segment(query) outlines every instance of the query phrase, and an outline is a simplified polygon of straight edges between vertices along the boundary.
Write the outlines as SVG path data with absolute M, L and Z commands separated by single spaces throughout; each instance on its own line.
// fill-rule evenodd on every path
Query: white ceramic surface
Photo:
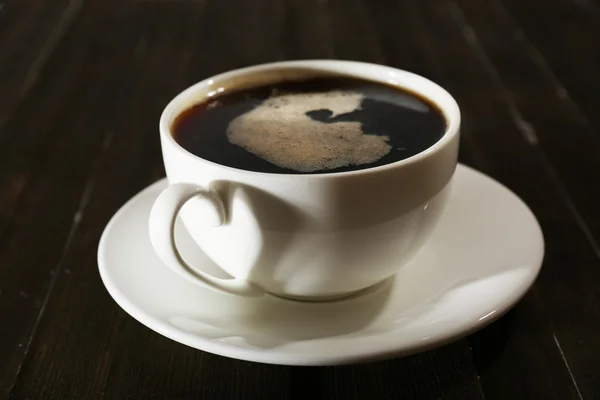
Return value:
M 396 273 L 415 253 L 430 234 L 445 203 L 449 183 L 456 167 L 459 140 L 460 114 L 458 106 L 450 94 L 436 84 L 415 74 L 385 66 L 358 62 L 327 60 L 310 60 L 273 63 L 240 69 L 210 78 L 187 89 L 170 102 L 163 112 L 160 123 L 161 144 L 166 173 L 171 186 L 158 199 L 149 220 L 151 240 L 158 255 L 166 265 L 190 281 L 241 294 L 260 294 L 263 290 L 287 297 L 318 299 L 340 297 L 376 284 Z M 421 94 L 437 104 L 446 116 L 448 127 L 443 137 L 425 151 L 403 160 L 378 167 L 339 173 L 301 174 L 279 174 L 261 173 L 232 168 L 205 160 L 186 151 L 173 138 L 170 125 L 182 111 L 216 93 L 251 85 L 267 84 L 293 78 L 318 76 L 322 74 L 356 77 L 398 86 Z M 194 264 L 187 265 L 178 254 L 171 235 L 174 217 L 181 208 L 180 216 L 190 235 L 209 258 L 236 279 L 216 279 L 210 274 L 191 273 Z
M 537 221 L 525 204 L 506 188 L 489 177 L 459 164 L 447 206 L 431 238 L 412 260 L 391 279 L 350 299 L 324 303 L 310 303 L 291 301 L 267 295 L 260 297 L 242 297 L 222 293 L 192 284 L 164 266 L 152 250 L 147 231 L 148 214 L 157 196 L 166 185 L 166 180 L 157 182 L 133 198 L 115 215 L 106 228 L 100 242 L 98 256 L 101 277 L 110 294 L 122 308 L 140 322 L 166 337 L 195 348 L 229 357 L 266 363 L 297 365 L 325 365 L 357 362 L 403 355 L 438 346 L 468 334 L 501 316 L 523 296 L 538 274 L 544 253 L 543 237 Z M 176 239 L 184 255 L 207 272 L 222 273 L 196 246 L 185 230 L 177 224 Z

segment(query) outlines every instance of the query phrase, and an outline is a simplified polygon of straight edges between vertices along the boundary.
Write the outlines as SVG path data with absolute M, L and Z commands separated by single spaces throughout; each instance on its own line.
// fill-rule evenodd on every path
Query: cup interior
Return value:
M 381 83 L 407 91 L 426 99 L 436 105 L 446 119 L 446 130 L 441 138 L 427 149 L 415 155 L 387 165 L 410 162 L 442 147 L 458 133 L 460 122 L 460 110 L 454 98 L 442 87 L 428 79 L 410 72 L 382 65 L 351 61 L 327 60 L 301 60 L 271 63 L 248 67 L 226 72 L 204 80 L 190 87 L 175 97 L 164 110 L 160 120 L 160 130 L 164 140 L 185 151 L 173 138 L 172 126 L 179 115 L 196 104 L 206 101 L 212 97 L 221 95 L 225 93 L 289 81 L 321 77 L 336 77 L 353 78 Z

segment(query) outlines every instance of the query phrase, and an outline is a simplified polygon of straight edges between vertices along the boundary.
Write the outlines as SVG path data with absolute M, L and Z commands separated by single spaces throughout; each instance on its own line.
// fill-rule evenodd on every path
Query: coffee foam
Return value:
M 280 167 L 302 172 L 310 172 L 333 169 L 345 166 L 368 164 L 375 162 L 391 151 L 387 136 L 369 135 L 364 133 L 360 122 L 339 122 L 325 123 L 314 120 L 305 113 L 325 109 L 331 111 L 330 118 L 360 109 L 363 98 L 361 94 L 344 91 L 331 91 L 319 93 L 302 93 L 280 94 L 275 93 L 259 106 L 248 112 L 237 117 L 229 124 L 227 134 L 230 143 L 237 145 L 263 159 Z

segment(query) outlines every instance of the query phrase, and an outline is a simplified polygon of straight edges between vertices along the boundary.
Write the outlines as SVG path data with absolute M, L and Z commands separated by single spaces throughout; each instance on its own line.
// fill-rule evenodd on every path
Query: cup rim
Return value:
M 159 127 L 162 143 L 166 143 L 182 154 L 212 167 L 239 173 L 265 176 L 315 178 L 338 178 L 360 175 L 366 175 L 398 168 L 416 163 L 432 156 L 440 151 L 458 135 L 460 129 L 461 117 L 460 109 L 456 101 L 448 91 L 438 84 L 424 77 L 408 71 L 384 65 L 357 61 L 321 59 L 317 60 L 297 60 L 265 63 L 241 68 L 218 74 L 200 81 L 190 86 L 175 96 L 167 105 L 160 116 Z M 256 73 L 293 69 L 302 68 L 313 69 L 317 72 L 329 72 L 343 76 L 373 80 L 377 82 L 388 84 L 413 92 L 426 98 L 437 106 L 446 119 L 447 125 L 445 132 L 439 140 L 426 149 L 410 157 L 386 164 L 373 167 L 341 172 L 297 173 L 277 173 L 246 170 L 217 163 L 198 156 L 183 148 L 173 137 L 172 124 L 175 119 L 181 112 L 213 95 L 218 93 L 218 83 Z M 434 97 L 443 99 L 444 105 L 438 100 L 424 94 L 417 89 L 406 88 L 407 81 L 414 81 L 414 85 L 425 86 L 436 93 Z M 369 77 L 364 70 L 377 70 L 383 74 L 381 79 Z M 383 77 L 387 71 L 388 78 Z M 215 91 L 207 90 L 216 87 Z

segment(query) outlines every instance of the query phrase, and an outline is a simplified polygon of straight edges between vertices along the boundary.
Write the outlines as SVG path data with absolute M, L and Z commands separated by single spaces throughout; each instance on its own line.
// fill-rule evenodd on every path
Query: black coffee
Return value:
M 429 148 L 442 137 L 447 127 L 444 116 L 434 103 L 413 93 L 380 83 L 351 78 L 323 77 L 223 92 L 189 108 L 178 116 L 173 125 L 174 138 L 186 150 L 202 158 L 223 165 L 245 170 L 273 173 L 325 173 L 351 171 L 389 164 L 412 156 Z

